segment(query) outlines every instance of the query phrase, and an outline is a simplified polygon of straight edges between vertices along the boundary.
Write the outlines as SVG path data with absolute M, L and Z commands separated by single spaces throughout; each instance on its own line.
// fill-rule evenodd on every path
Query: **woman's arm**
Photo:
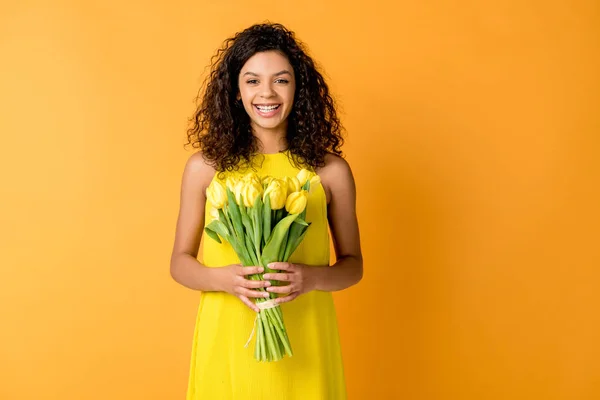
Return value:
M 319 171 L 319 175 L 328 198 L 328 218 L 337 260 L 333 266 L 306 266 L 298 264 L 276 262 L 269 266 L 273 269 L 283 271 L 279 273 L 264 274 L 264 279 L 278 280 L 290 284 L 283 286 L 274 286 L 266 289 L 270 292 L 288 295 L 278 298 L 276 303 L 284 303 L 312 290 L 329 291 L 337 291 L 345 289 L 359 282 L 363 275 L 363 264 L 358 223 L 356 213 L 356 188 L 351 168 L 345 160 L 337 156 L 329 155 L 327 159 L 326 166 Z
M 224 291 L 237 296 L 248 306 L 257 312 L 258 310 L 254 303 L 247 298 L 252 297 L 263 297 L 264 293 L 250 289 L 269 286 L 269 282 L 251 281 L 245 278 L 249 275 L 262 272 L 262 267 L 243 267 L 239 264 L 227 266 L 222 268 L 209 268 L 200 263 L 197 259 L 199 246 L 204 228 L 204 218 L 206 198 L 205 193 L 215 173 L 214 169 L 206 163 L 199 151 L 191 156 L 186 164 L 183 175 L 181 188 L 180 207 L 176 228 L 175 239 L 170 262 L 170 274 L 175 281 L 190 289 L 204 291 Z
M 215 172 L 213 168 L 206 164 L 200 152 L 191 155 L 185 166 L 182 179 L 180 197 L 180 207 L 176 226 L 175 239 L 170 262 L 170 274 L 174 280 L 184 286 L 194 290 L 209 291 L 220 290 L 216 277 L 214 276 L 215 270 L 206 267 L 197 260 L 198 251 L 204 227 L 204 217 L 206 197 L 205 192 Z
M 358 223 L 356 212 L 356 188 L 354 178 L 350 167 L 346 160 L 330 154 L 328 166 L 319 174 L 324 185 L 329 190 L 330 198 L 328 206 L 328 218 L 337 261 L 333 266 L 317 268 L 315 279 L 315 290 L 330 291 L 336 291 L 345 289 L 359 282 L 363 275 L 363 264 Z

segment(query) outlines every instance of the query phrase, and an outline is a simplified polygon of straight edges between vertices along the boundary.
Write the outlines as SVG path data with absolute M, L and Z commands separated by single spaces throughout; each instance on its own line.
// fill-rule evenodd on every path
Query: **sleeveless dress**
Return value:
M 187 400 L 259 400 L 266 399 L 289 400 L 339 400 L 347 398 L 336 314 L 331 292 L 312 291 L 280 305 L 293 353 L 292 357 L 285 356 L 282 360 L 274 362 L 259 362 L 254 359 L 254 336 L 248 347 L 244 346 L 253 328 L 256 313 L 243 304 L 239 298 L 223 292 L 201 292 L 193 340 L 187 395 Z M 290 258 L 288 262 L 312 265 L 329 265 L 330 257 L 326 198 L 322 185 L 317 185 L 308 197 L 306 220 L 312 222 L 303 241 Z M 300 171 L 290 162 L 287 152 L 272 154 L 259 154 L 256 172 L 261 176 L 269 175 L 274 177 L 295 176 Z M 239 263 L 239 259 L 229 244 L 224 241 L 220 244 L 204 235 L 203 240 L 203 264 L 210 268 Z M 207 201 L 205 212 L 205 221 L 211 221 L 210 205 Z M 213 178 L 223 182 L 228 175 L 220 177 L 216 173 Z M 247 171 L 229 173 L 239 175 Z

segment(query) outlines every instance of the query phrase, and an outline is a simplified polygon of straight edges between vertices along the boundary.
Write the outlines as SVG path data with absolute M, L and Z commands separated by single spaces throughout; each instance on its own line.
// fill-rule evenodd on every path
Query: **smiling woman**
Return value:
M 277 23 L 253 26 L 225 41 L 224 48 L 220 50 L 188 133 L 189 143 L 201 149 L 190 157 L 183 174 L 180 209 L 170 267 L 172 278 L 189 289 L 202 291 L 193 341 L 187 399 L 283 399 L 338 400 L 347 398 L 336 315 L 331 292 L 347 288 L 362 280 L 362 260 L 356 211 L 356 191 L 351 169 L 341 155 L 341 127 L 326 83 L 292 32 Z M 251 275 L 264 273 L 264 266 L 241 266 L 240 260 L 230 244 L 219 240 L 204 240 L 202 264 L 197 259 L 199 246 L 205 226 L 215 218 L 214 202 L 207 201 L 206 190 L 217 187 L 227 188 L 230 183 L 250 175 L 265 177 L 255 185 L 276 186 L 283 199 L 299 190 L 309 173 L 321 184 L 306 194 L 306 235 L 287 262 L 278 262 L 259 280 L 247 279 Z M 280 307 L 293 351 L 293 356 L 270 362 L 255 362 L 253 347 L 244 348 L 259 310 L 255 299 L 269 296 L 274 307 Z M 248 194 L 237 195 L 222 201 L 236 202 L 243 211 Z M 337 261 L 330 267 L 330 228 Z
M 292 67 L 285 55 L 277 51 L 267 51 L 255 54 L 246 63 L 242 69 L 238 83 L 239 87 L 238 101 L 242 101 L 245 109 L 251 120 L 251 127 L 260 140 L 265 130 L 279 128 L 280 136 L 284 136 L 287 129 L 287 118 L 292 110 L 295 88 L 295 80 Z

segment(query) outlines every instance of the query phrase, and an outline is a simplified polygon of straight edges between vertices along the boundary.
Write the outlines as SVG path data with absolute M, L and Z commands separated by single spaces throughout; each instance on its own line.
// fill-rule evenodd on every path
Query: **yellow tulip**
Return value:
M 263 196 L 263 202 L 266 198 L 266 196 L 270 196 L 270 204 L 272 210 L 278 210 L 284 208 L 286 202 L 287 196 L 287 184 L 282 180 L 274 178 L 269 185 L 265 190 Z
M 301 187 L 312 177 L 313 173 L 310 171 L 306 169 L 301 169 L 298 173 L 296 177 L 297 178 L 299 182 Z
M 243 188 L 242 192 L 243 202 L 246 207 L 253 207 L 256 200 L 262 193 L 263 189 L 261 184 L 253 180 L 246 183 Z
M 223 208 L 227 202 L 227 196 L 225 188 L 219 181 L 215 179 L 210 184 L 206 191 L 206 195 L 209 201 L 214 208 L 219 209 Z
M 233 190 L 232 191 L 236 200 L 236 203 L 239 205 L 243 204 L 243 191 L 245 186 L 245 182 L 242 180 L 238 180 L 235 185 Z
M 252 172 L 249 172 L 243 176 L 242 180 L 246 182 L 255 182 L 259 184 L 262 184 L 260 179 L 256 173 Z
M 268 176 L 268 175 L 264 177 L 263 177 L 261 181 L 261 182 L 264 186 L 268 186 L 274 178 L 272 176 Z
M 301 187 L 300 183 L 297 177 L 293 177 L 291 178 L 285 175 L 284 180 L 287 184 L 288 189 L 288 193 L 291 193 L 300 191 Z
M 298 192 L 294 192 L 289 195 L 286 201 L 285 207 L 289 214 L 299 214 L 303 212 L 306 207 L 308 198 L 308 194 L 306 190 L 303 190 Z
M 210 212 L 210 216 L 211 216 L 213 220 L 219 220 L 219 213 L 217 208 L 211 207 Z
M 234 177 L 230 176 L 226 179 L 226 187 L 229 188 L 230 191 L 235 192 L 235 187 L 238 181 L 238 179 Z

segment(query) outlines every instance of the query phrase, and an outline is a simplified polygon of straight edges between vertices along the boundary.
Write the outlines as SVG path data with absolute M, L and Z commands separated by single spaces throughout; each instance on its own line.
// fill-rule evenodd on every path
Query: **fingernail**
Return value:
M 275 265 L 273 263 L 269 263 L 267 266 L 270 268 L 271 268 Z
M 269 293 L 265 293 L 264 296 L 265 297 L 270 297 L 270 294 Z
M 262 278 L 267 279 L 271 279 L 271 276 L 268 274 L 266 274 L 262 276 L 264 277 Z
M 258 270 L 259 273 L 261 273 L 265 270 L 264 269 L 263 267 L 259 267 Z
M 267 287 L 271 286 L 271 284 L 268 280 L 267 282 L 266 280 L 265 285 Z

